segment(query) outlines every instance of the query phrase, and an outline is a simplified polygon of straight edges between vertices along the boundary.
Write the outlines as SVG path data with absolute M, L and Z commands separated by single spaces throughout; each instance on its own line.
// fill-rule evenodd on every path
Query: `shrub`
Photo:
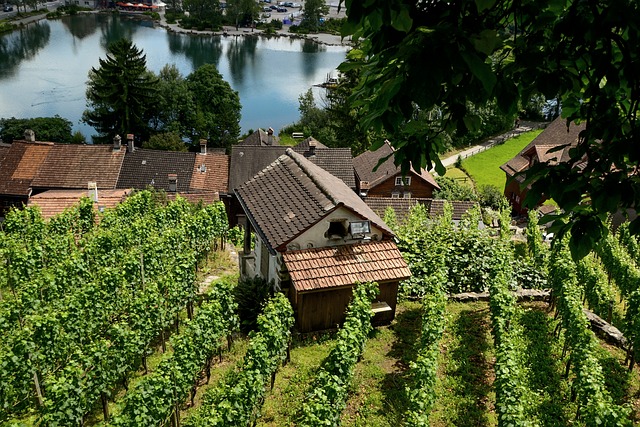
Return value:
M 263 278 L 256 276 L 252 278 L 244 278 L 239 281 L 238 285 L 234 290 L 234 296 L 238 306 L 238 314 L 241 324 L 241 329 L 245 332 L 257 329 L 257 319 L 260 314 L 265 303 L 272 294 L 273 282 L 269 283 Z

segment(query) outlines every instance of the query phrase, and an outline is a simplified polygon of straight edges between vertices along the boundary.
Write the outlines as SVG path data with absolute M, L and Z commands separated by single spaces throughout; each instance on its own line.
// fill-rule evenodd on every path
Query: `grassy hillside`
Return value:
M 505 174 L 499 167 L 517 154 L 538 135 L 543 131 L 541 130 L 535 130 L 520 135 L 490 149 L 463 160 L 462 164 L 464 168 L 475 183 L 477 188 L 483 185 L 493 185 L 501 189 L 504 188 L 505 180 Z

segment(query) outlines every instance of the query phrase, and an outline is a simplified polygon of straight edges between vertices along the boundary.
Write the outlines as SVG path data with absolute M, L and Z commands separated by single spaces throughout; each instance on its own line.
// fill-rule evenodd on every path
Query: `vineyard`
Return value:
M 46 223 L 33 208 L 9 213 L 0 236 L 0 426 L 293 426 L 481 426 L 630 426 L 640 422 L 640 377 L 635 365 L 640 349 L 640 245 L 624 226 L 607 236 L 595 252 L 575 263 L 563 238 L 549 247 L 543 240 L 535 215 L 530 216 L 526 243 L 511 242 L 508 227 L 496 231 L 479 228 L 480 211 L 473 211 L 456 227 L 448 210 L 437 220 L 430 220 L 418 204 L 403 226 L 396 226 L 391 211 L 384 219 L 397 230 L 399 245 L 414 275 L 404 285 L 396 320 L 389 326 L 372 328 L 370 307 L 377 284 L 365 283 L 356 287 L 344 326 L 334 333 L 295 335 L 292 309 L 286 297 L 278 292 L 263 303 L 255 331 L 243 336 L 234 295 L 235 275 L 217 280 L 203 290 L 198 282 L 212 255 L 222 248 L 229 232 L 223 205 L 197 206 L 180 199 L 168 202 L 147 191 L 137 193 L 115 209 L 96 214 L 89 199 Z M 583 309 L 588 309 L 624 331 L 628 344 L 622 349 L 607 344 L 593 333 Z M 517 288 L 551 288 L 551 299 L 545 302 L 518 302 L 512 291 Z M 452 293 L 489 291 L 488 302 L 457 303 L 446 299 Z

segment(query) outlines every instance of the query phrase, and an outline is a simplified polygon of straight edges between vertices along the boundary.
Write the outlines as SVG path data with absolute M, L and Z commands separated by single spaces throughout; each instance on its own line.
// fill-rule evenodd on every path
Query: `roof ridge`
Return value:
M 302 169 L 313 182 L 322 193 L 333 203 L 334 207 L 342 202 L 336 199 L 335 197 L 320 177 L 317 176 L 315 172 L 305 165 L 298 156 L 302 156 L 300 154 L 295 152 L 292 148 L 286 148 L 285 154 L 293 160 L 300 169 Z M 313 164 L 312 161 L 308 163 Z M 319 167 L 318 166 L 314 164 L 315 167 Z

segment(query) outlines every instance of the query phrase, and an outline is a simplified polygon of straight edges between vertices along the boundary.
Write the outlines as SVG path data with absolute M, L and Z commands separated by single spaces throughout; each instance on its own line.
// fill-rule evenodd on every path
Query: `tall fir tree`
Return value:
M 83 113 L 82 121 L 97 129 L 98 135 L 93 137 L 94 143 L 109 143 L 116 134 L 122 135 L 130 133 L 134 134 L 137 140 L 146 140 L 149 133 L 148 118 L 151 106 L 155 104 L 157 79 L 146 69 L 146 55 L 129 40 L 121 39 L 109 45 L 106 59 L 99 58 L 99 68 L 93 67 L 89 72 L 89 78 L 86 96 L 88 109 Z

